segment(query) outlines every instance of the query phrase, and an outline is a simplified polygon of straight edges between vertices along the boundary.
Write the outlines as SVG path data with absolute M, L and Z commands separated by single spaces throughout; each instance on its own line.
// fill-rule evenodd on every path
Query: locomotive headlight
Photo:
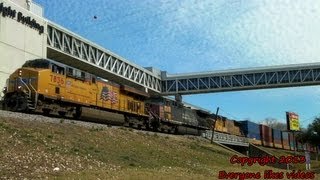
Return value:
M 21 78 L 22 74 L 22 70 L 19 70 L 18 73 L 18 74 Z
M 22 86 L 18 86 L 19 91 L 21 88 L 22 90 Z
M 2 92 L 5 94 L 7 93 L 7 87 L 4 87 Z

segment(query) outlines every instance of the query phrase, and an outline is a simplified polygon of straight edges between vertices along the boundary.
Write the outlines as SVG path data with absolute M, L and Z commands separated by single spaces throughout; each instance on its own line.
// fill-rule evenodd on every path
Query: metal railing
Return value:
M 248 139 L 245 137 L 238 136 L 234 135 L 226 134 L 227 133 L 215 132 L 217 131 L 214 132 L 213 141 L 218 142 L 224 144 L 236 145 L 247 146 L 249 145 Z M 207 131 L 202 134 L 203 137 L 209 139 L 211 139 L 212 135 L 212 131 L 207 130 Z
M 34 100 L 34 107 L 35 109 L 37 104 L 38 98 L 38 94 L 37 90 L 33 87 L 31 83 L 31 79 L 28 79 L 28 83 L 24 82 L 22 77 L 19 77 L 20 82 L 22 83 L 24 87 L 26 87 L 28 92 L 26 92 L 28 96 L 28 98 L 31 98 L 32 97 L 32 93 L 33 91 L 35 95 Z

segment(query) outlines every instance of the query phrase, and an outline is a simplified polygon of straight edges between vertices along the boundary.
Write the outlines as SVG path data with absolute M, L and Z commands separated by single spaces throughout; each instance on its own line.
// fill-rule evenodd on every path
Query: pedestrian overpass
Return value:
M 174 95 L 178 94 L 182 95 L 219 92 L 258 89 L 304 86 L 316 85 L 320 85 L 320 63 L 297 64 L 293 65 L 275 66 L 264 67 L 245 69 L 240 69 L 217 71 L 196 73 L 180 74 L 168 74 L 164 71 L 160 72 L 153 69 L 146 69 L 127 60 L 94 43 L 87 40 L 56 24 L 48 22 L 47 51 L 47 57 L 61 62 L 98 75 L 102 77 L 116 82 L 147 89 L 152 93 L 160 95 Z
M 253 68 L 194 73 L 182 74 L 168 74 L 164 71 L 160 71 L 153 68 L 147 69 L 135 64 L 116 54 L 66 29 L 52 22 L 48 21 L 47 26 L 47 57 L 75 67 L 95 74 L 99 76 L 116 82 L 121 83 L 142 89 L 154 95 L 180 95 L 234 91 L 256 89 L 279 88 L 288 87 L 320 85 L 320 63 L 297 64 L 293 65 L 275 66 Z
M 164 73 L 162 75 L 162 95 L 174 95 L 178 94 L 182 95 L 191 94 L 207 93 L 231 91 L 235 91 L 255 89 L 262 89 L 273 88 L 290 87 L 303 86 L 320 85 L 320 63 L 310 63 L 306 64 L 301 64 L 278 66 L 263 67 L 246 69 L 228 70 L 198 73 L 180 74 L 172 75 Z

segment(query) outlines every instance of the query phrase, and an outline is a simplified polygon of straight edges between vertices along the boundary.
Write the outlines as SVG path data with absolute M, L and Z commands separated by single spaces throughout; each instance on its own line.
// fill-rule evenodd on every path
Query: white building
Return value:
M 46 57 L 47 45 L 46 40 L 47 42 L 47 21 L 43 17 L 43 12 L 42 7 L 34 3 L 30 0 L 0 0 L 0 88 L 3 89 L 6 85 L 6 81 L 10 74 L 20 67 L 27 60 Z M 1 96 L 3 95 L 1 91 Z

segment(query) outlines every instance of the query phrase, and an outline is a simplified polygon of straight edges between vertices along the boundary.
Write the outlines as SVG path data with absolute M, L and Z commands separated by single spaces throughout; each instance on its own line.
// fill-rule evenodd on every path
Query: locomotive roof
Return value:
M 48 63 L 48 64 L 52 63 L 57 65 L 59 66 L 66 67 L 70 67 L 62 63 L 49 59 L 33 59 L 35 60 L 30 60 L 26 61 L 24 65 L 23 66 L 30 64 L 39 64 L 44 63 L 42 64 Z
M 200 107 L 189 103 L 183 101 L 182 103 L 183 105 L 192 109 L 198 110 L 211 114 L 211 111 Z M 171 97 L 167 96 L 165 96 L 161 97 L 170 101 L 175 101 L 175 99 Z

